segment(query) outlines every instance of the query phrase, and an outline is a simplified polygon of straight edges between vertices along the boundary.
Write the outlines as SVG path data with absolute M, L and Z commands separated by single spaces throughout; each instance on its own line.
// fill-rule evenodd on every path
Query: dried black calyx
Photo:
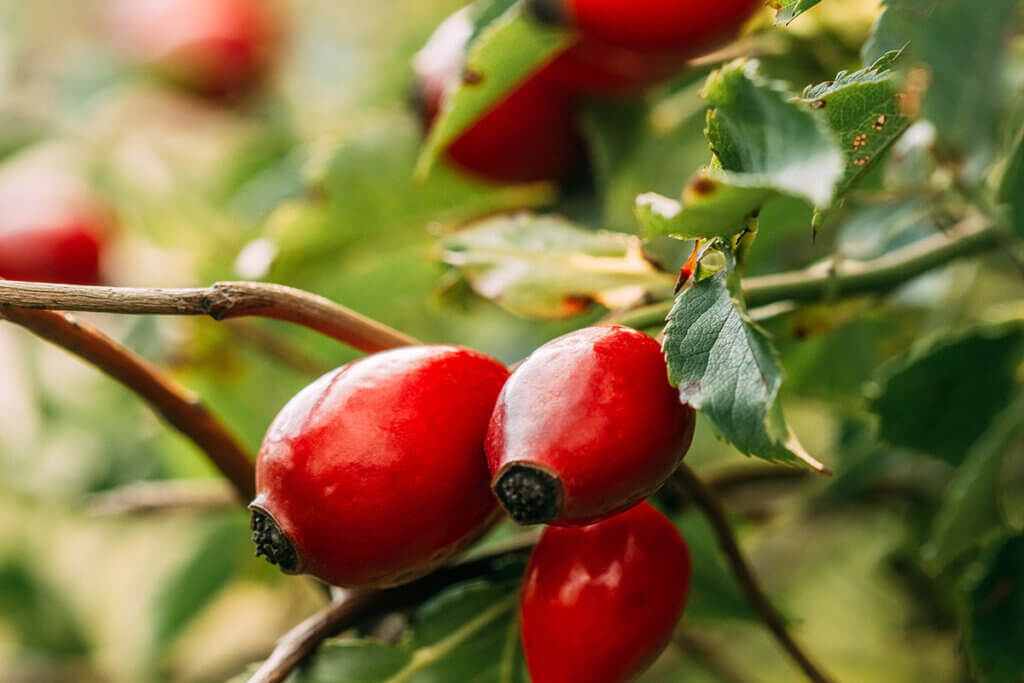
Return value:
M 520 524 L 534 524 L 549 523 L 558 518 L 563 505 L 563 491 L 561 483 L 556 476 L 538 467 L 526 464 L 513 464 L 506 467 L 499 475 L 493 486 L 494 493 L 511 517 Z
M 263 509 L 254 505 L 250 505 L 252 538 L 256 546 L 256 557 L 263 556 L 271 563 L 277 565 L 284 573 L 299 573 L 300 567 L 298 556 L 291 542 L 271 515 Z

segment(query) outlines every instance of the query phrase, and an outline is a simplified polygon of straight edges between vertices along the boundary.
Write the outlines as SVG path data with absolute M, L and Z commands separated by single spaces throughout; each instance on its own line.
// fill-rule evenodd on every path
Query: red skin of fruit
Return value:
M 272 515 L 299 555 L 303 571 L 338 586 L 397 585 L 428 573 L 481 535 L 497 517 L 482 447 L 488 419 L 508 371 L 501 363 L 477 351 L 451 346 L 416 346 L 374 354 L 330 372 L 302 390 L 282 410 L 269 428 L 257 460 L 255 504 Z
M 703 0 L 562 0 L 567 6 L 567 22 L 585 38 L 598 40 L 607 44 L 639 52 L 687 54 L 693 56 L 705 53 L 731 40 L 758 8 L 764 5 L 764 0 L 718 0 L 711 2 Z
M 446 157 L 460 167 L 483 178 L 504 183 L 530 182 L 563 179 L 578 166 L 583 156 L 583 147 L 575 129 L 576 108 L 570 94 L 554 86 L 548 68 L 542 68 L 524 79 L 456 139 L 445 151 Z M 472 30 L 466 13 L 457 13 L 439 26 L 435 34 L 414 61 L 421 112 L 426 128 L 430 127 L 439 112 L 444 94 L 463 78 L 464 46 Z
M 115 9 L 115 29 L 128 50 L 136 60 L 149 66 L 157 73 L 200 94 L 213 97 L 229 97 L 249 90 L 263 81 L 271 67 L 277 46 L 279 21 L 272 11 L 269 0 L 123 0 Z
M 537 10 L 544 14 L 555 13 L 558 22 L 569 26 L 578 33 L 578 40 L 555 59 L 551 67 L 552 79 L 558 86 L 578 93 L 609 96 L 634 95 L 652 85 L 682 72 L 688 60 L 708 52 L 732 40 L 764 0 L 721 0 L 711 3 L 699 0 L 536 0 L 532 5 L 545 7 Z
M 5 279 L 87 285 L 101 284 L 101 259 L 112 222 L 109 213 L 102 208 L 82 201 L 66 201 L 56 197 L 48 206 L 14 208 L 6 205 L 0 206 L 0 276 Z
M 525 573 L 520 605 L 523 648 L 533 683 L 622 683 L 647 668 L 666 645 L 685 607 L 692 567 L 686 545 L 670 521 L 646 502 L 620 514 L 588 527 L 547 527 L 533 553 Z
M 588 327 L 557 338 L 536 350 L 517 368 L 501 392 L 488 429 L 486 450 L 493 483 L 507 466 L 525 463 L 555 474 L 562 484 L 564 498 L 560 516 L 550 522 L 559 525 L 586 525 L 634 506 L 657 489 L 675 470 L 692 440 L 695 420 L 694 409 L 680 402 L 679 394 L 668 382 L 666 366 L 659 343 L 641 332 L 621 326 Z

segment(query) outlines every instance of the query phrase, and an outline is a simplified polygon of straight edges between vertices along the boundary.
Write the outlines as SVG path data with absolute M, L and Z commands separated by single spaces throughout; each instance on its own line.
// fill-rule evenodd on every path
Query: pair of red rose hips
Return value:
M 387 586 L 410 581 L 438 567 L 485 533 L 498 516 L 497 499 L 519 523 L 551 523 L 530 560 L 522 597 L 524 649 L 535 681 L 618 681 L 640 669 L 660 651 L 682 611 L 690 572 L 684 541 L 666 519 L 642 502 L 672 473 L 688 447 L 693 434 L 694 414 L 669 384 L 661 351 L 652 338 L 625 327 L 594 327 L 568 334 L 538 349 L 511 374 L 500 362 L 472 350 L 448 346 L 411 347 L 375 354 L 328 373 L 295 396 L 272 423 L 261 449 L 257 466 L 257 495 L 251 506 L 257 551 L 289 573 L 307 572 L 333 584 Z M 562 660 L 572 654 L 592 662 L 567 678 Z M 556 648 L 549 641 L 569 622 L 575 633 Z M 604 659 L 587 654 L 596 644 Z
M 579 164 L 583 148 L 575 127 L 577 95 L 617 96 L 633 95 L 682 71 L 687 61 L 730 41 L 764 0 L 720 0 L 711 3 L 700 0 L 525 0 L 527 12 L 539 21 L 572 30 L 574 39 L 569 46 L 518 84 L 446 149 L 447 158 L 468 171 L 498 182 L 522 182 L 563 178 Z M 414 61 L 421 115 L 428 128 L 438 114 L 445 93 L 462 80 L 470 86 L 487 74 L 463 74 L 465 47 L 473 32 L 471 17 L 464 9 L 443 22 Z

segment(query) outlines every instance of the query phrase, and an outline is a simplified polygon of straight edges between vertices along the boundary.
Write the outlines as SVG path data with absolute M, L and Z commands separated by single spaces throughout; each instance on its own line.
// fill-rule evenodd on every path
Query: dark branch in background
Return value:
M 174 289 L 101 287 L 7 281 L 0 281 L 0 309 L 11 308 L 83 311 L 130 314 L 175 315 L 208 315 L 217 320 L 250 316 L 275 319 L 305 326 L 366 353 L 417 344 L 415 339 L 325 298 L 305 291 L 274 284 L 251 282 L 221 282 L 205 288 Z
M 247 503 L 254 495 L 254 463 L 237 437 L 207 409 L 200 399 L 143 358 L 108 337 L 98 330 L 64 313 L 49 311 L 36 311 L 0 306 L 0 318 L 18 325 L 85 360 L 141 397 L 148 405 L 181 433 L 195 443 L 233 486 L 240 500 Z
M 435 595 L 449 586 L 493 573 L 511 562 L 525 560 L 537 539 L 535 533 L 526 533 L 477 557 L 444 567 L 416 581 L 392 588 L 377 590 L 364 589 L 347 591 L 342 599 L 329 605 L 302 622 L 280 639 L 270 656 L 249 679 L 247 683 L 281 683 L 303 659 L 316 650 L 323 640 L 355 626 L 369 618 L 416 605 Z
M 742 279 L 742 288 L 748 308 L 760 307 L 784 301 L 802 303 L 872 294 L 883 294 L 931 270 L 948 264 L 958 258 L 974 255 L 997 248 L 1002 242 L 999 228 L 983 218 L 972 215 L 943 234 L 937 234 L 868 262 L 852 261 L 826 262 L 797 271 Z M 665 301 L 638 308 L 609 321 L 642 329 L 662 325 L 674 302 Z
M 816 683 L 827 683 L 831 680 L 818 668 L 792 637 L 785 625 L 781 616 L 767 598 L 752 568 L 744 556 L 733 533 L 723 506 L 716 496 L 684 462 L 674 476 L 674 483 L 684 493 L 703 511 L 711 524 L 720 547 L 725 555 L 731 570 L 747 600 L 781 646 L 810 680 Z

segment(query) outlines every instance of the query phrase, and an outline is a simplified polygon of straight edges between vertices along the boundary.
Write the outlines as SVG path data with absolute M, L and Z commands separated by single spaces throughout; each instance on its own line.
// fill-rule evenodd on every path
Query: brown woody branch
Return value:
M 281 683 L 300 662 L 317 649 L 323 641 L 370 618 L 418 604 L 449 586 L 492 573 L 509 561 L 526 557 L 537 540 L 536 534 L 527 532 L 477 557 L 444 567 L 416 581 L 392 588 L 376 590 L 363 589 L 346 591 L 342 599 L 334 602 L 300 623 L 279 640 L 272 653 L 249 679 L 247 683 Z
M 810 680 L 816 683 L 827 683 L 831 681 L 801 648 L 788 631 L 781 616 L 767 598 L 752 568 L 742 552 L 735 537 L 722 504 L 712 491 L 706 486 L 684 462 L 674 476 L 674 483 L 683 492 L 702 510 L 711 524 L 719 545 L 725 555 L 731 570 L 749 603 L 781 646 Z
M 198 446 L 229 481 L 242 501 L 249 501 L 254 496 L 254 467 L 252 459 L 236 436 L 208 410 L 199 398 L 143 358 L 91 326 L 65 313 L 0 306 L 0 318 L 18 325 L 85 360 L 138 395 L 169 423 Z M 11 284 L 0 280 L 0 285 Z
M 13 308 L 80 311 L 133 314 L 174 315 L 207 315 L 217 320 L 251 316 L 275 319 L 307 327 L 367 353 L 419 343 L 411 337 L 327 299 L 302 290 L 275 284 L 251 282 L 219 282 L 205 288 L 178 289 L 103 287 L 10 281 L 0 281 L 0 310 Z

